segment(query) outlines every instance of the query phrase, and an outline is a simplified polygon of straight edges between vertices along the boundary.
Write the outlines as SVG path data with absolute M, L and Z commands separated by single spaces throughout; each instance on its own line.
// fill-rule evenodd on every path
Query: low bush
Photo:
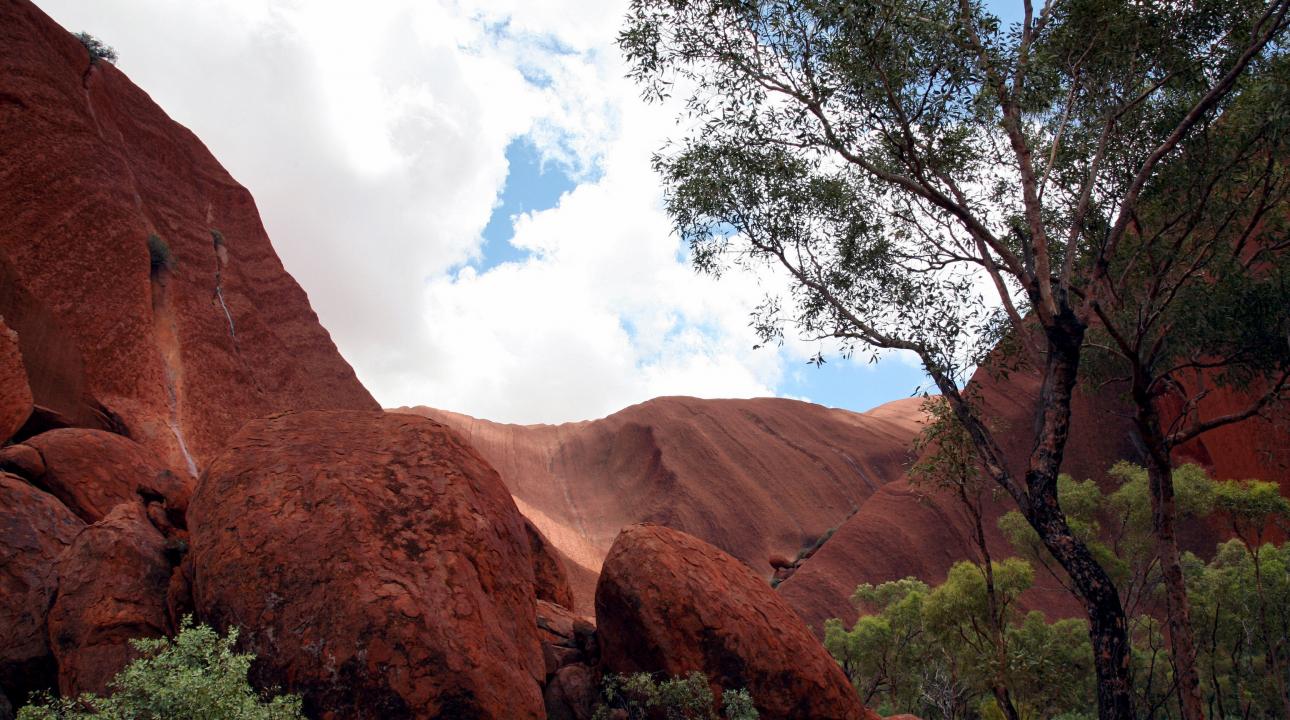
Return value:
M 174 263 L 172 252 L 168 244 L 159 236 L 155 234 L 150 234 L 147 239 L 147 246 L 149 253 L 151 270 L 154 274 L 162 270 L 172 270 Z
M 116 675 L 110 684 L 113 694 L 103 697 L 88 693 L 76 698 L 59 698 L 43 695 L 18 712 L 18 720 L 303 720 L 300 697 L 292 695 L 264 698 L 250 686 L 246 675 L 255 656 L 234 652 L 238 631 L 233 628 L 224 638 L 206 624 L 194 626 L 191 618 L 185 618 L 176 638 L 131 640 L 131 644 L 141 656 Z
M 89 54 L 91 64 L 94 64 L 101 60 L 114 64 L 119 59 L 116 50 L 112 47 L 107 45 L 87 32 L 82 31 L 76 34 L 77 39 L 84 45 Z
M 650 673 L 638 673 L 626 676 L 610 674 L 605 677 L 602 687 L 602 702 L 596 710 L 592 720 L 608 720 L 614 710 L 625 710 L 630 720 L 747 720 L 754 720 L 759 717 L 748 690 L 727 690 L 722 693 L 723 714 L 717 715 L 714 698 L 704 675 L 696 671 L 685 676 L 656 680 Z

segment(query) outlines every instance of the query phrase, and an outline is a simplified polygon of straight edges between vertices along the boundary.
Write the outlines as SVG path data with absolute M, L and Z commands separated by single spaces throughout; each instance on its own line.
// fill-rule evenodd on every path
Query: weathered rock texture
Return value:
M 0 313 L 18 334 L 42 428 L 70 425 L 121 430 L 158 453 L 175 470 L 195 473 L 246 420 L 286 409 L 327 408 L 372 409 L 377 407 L 317 321 L 304 292 L 284 270 L 265 233 L 250 193 L 235 182 L 193 134 L 172 120 L 111 63 L 91 63 L 84 46 L 27 0 L 0 1 L 0 198 Z M 169 245 L 170 268 L 154 268 L 146 240 L 154 233 Z M 211 229 L 223 233 L 223 252 L 216 248 Z
M 544 670 L 535 621 L 533 573 L 523 521 L 496 472 L 448 428 L 424 418 L 384 413 L 308 411 L 249 422 L 208 469 L 189 507 L 194 599 L 199 615 L 220 625 L 242 627 L 247 647 L 261 658 L 252 672 L 257 680 L 302 693 L 311 712 L 329 718 L 537 718 L 543 713 L 539 686 Z
M 46 631 L 46 617 L 57 582 L 56 561 L 85 525 L 53 497 L 11 474 L 0 472 L 0 693 L 6 694 L 15 707 L 21 706 L 30 691 L 48 687 L 55 681 L 54 666 Z
M 605 559 L 596 594 L 596 615 L 604 667 L 619 674 L 642 671 L 681 675 L 697 670 L 705 674 L 716 687 L 730 689 L 747 688 L 764 718 L 814 720 L 876 718 L 865 707 L 839 667 L 793 611 L 769 587 L 767 583 L 734 558 L 705 542 L 668 528 L 645 524 L 624 528 Z
M 140 501 L 118 504 L 106 517 L 83 530 L 58 562 L 58 587 L 48 618 L 48 633 L 59 671 L 58 688 L 65 698 L 88 692 L 103 693 L 109 680 L 136 656 L 128 641 L 133 638 L 160 637 L 170 630 L 165 597 L 172 570 L 166 559 L 164 537 L 150 522 Z
M 32 411 L 32 396 L 25 368 L 19 347 L 17 333 L 6 325 L 2 316 L 0 316 L 0 443 L 4 442 L 15 435 L 26 422 Z
M 898 401 L 864 415 L 785 399 L 717 400 L 667 396 L 630 407 L 601 420 L 557 425 L 504 425 L 428 408 L 402 410 L 432 417 L 457 429 L 497 468 L 519 507 L 563 555 L 579 612 L 590 612 L 596 579 L 602 561 L 622 526 L 647 521 L 681 530 L 720 547 L 769 579 L 772 554 L 792 556 L 840 523 L 885 483 L 900 476 L 908 459 L 908 447 L 919 428 L 918 401 Z
M 176 518 L 182 519 L 192 492 L 193 479 L 170 472 L 148 449 L 122 436 L 99 430 L 69 428 L 47 431 L 21 444 L 36 451 L 42 459 L 43 473 L 27 477 L 30 481 L 47 490 L 88 523 L 98 522 L 120 503 L 143 503 L 150 499 L 162 501 Z

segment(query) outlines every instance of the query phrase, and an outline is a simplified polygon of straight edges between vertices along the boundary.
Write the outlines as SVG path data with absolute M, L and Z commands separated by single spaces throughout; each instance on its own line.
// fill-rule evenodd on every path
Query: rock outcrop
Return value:
M 731 556 L 695 538 L 661 526 L 643 524 L 624 528 L 605 559 L 596 594 L 596 617 L 604 668 L 616 673 L 653 672 L 682 676 L 692 671 L 703 672 L 718 689 L 748 688 L 762 717 L 809 720 L 876 718 L 863 704 L 842 671 L 800 619 L 761 578 Z
M 58 665 L 58 685 L 61 696 L 74 697 L 85 692 L 103 693 L 110 679 L 136 655 L 129 643 L 132 638 L 159 637 L 171 630 L 165 601 L 172 570 L 165 556 L 165 539 L 151 523 L 140 501 L 118 504 L 106 517 L 83 530 L 57 563 L 58 587 L 48 618 L 49 641 Z
M 57 582 L 56 562 L 85 525 L 53 497 L 11 474 L 0 472 L 0 694 L 6 695 L 13 707 L 20 707 L 32 691 L 49 687 L 55 680 L 55 666 L 46 631 L 46 617 Z
M 636 405 L 599 420 L 558 425 L 503 425 L 424 407 L 401 410 L 430 416 L 458 430 L 500 473 L 521 511 L 538 527 L 565 560 L 578 612 L 590 613 L 599 567 L 621 527 L 639 522 L 653 522 L 680 530 L 718 546 L 769 579 L 773 571 L 769 559 L 776 554 L 792 557 L 837 526 L 886 483 L 901 476 L 920 417 L 918 400 L 899 401 L 862 415 L 786 399 L 717 400 L 667 396 Z
M 193 479 L 172 473 L 146 448 L 122 436 L 99 430 L 68 428 L 47 431 L 14 448 L 30 448 L 40 456 L 43 473 L 27 476 L 28 480 L 50 492 L 88 524 L 104 518 L 120 503 L 142 503 L 152 500 L 163 502 L 171 515 L 181 523 L 192 491 Z
M 70 426 L 107 429 L 126 434 L 155 452 L 175 472 L 195 475 L 246 420 L 291 408 L 378 409 L 317 320 L 303 291 L 284 270 L 267 237 L 250 194 L 231 177 L 193 134 L 170 118 L 111 63 L 92 63 L 80 42 L 27 0 L 0 2 L 0 197 L 0 314 L 15 331 L 31 378 L 35 431 Z
M 523 521 L 496 472 L 448 428 L 424 418 L 384 413 L 308 411 L 249 422 L 210 466 L 193 498 L 189 513 L 194 599 L 199 615 L 223 627 L 240 626 L 247 647 L 259 656 L 252 677 L 303 694 L 308 711 L 323 718 L 541 718 L 544 667 L 535 621 L 533 573 Z
M 8 327 L 0 315 L 0 443 L 4 442 L 15 435 L 23 426 L 32 413 L 33 400 L 26 370 L 18 344 L 17 333 Z
M 570 609 L 574 608 L 574 597 L 562 559 L 550 542 L 528 518 L 523 518 L 531 555 L 535 580 L 536 598 Z

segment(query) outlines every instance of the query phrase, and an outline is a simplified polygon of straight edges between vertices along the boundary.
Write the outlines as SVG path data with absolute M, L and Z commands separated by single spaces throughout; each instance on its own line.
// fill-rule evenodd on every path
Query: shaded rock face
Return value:
M 165 597 L 172 570 L 165 556 L 165 542 L 160 532 L 151 524 L 140 502 L 118 504 L 106 517 L 83 530 L 57 563 L 58 587 L 48 618 L 49 641 L 58 665 L 58 685 L 61 696 L 72 697 L 85 692 L 103 693 L 109 680 L 136 656 L 128 641 L 132 638 L 164 636 L 170 628 Z
M 523 521 L 496 472 L 449 429 L 425 418 L 381 413 L 308 411 L 249 422 L 210 467 L 194 495 L 189 514 L 194 601 L 200 616 L 222 627 L 240 626 L 246 646 L 259 657 L 252 674 L 259 682 L 302 693 L 312 715 L 329 718 L 541 718 L 540 683 L 544 670 L 535 621 L 533 573 Z
M 0 443 L 4 442 L 15 435 L 26 422 L 32 411 L 33 403 L 31 391 L 18 343 L 17 334 L 5 324 L 3 316 L 0 316 Z
M 642 671 L 681 675 L 697 670 L 707 675 L 716 686 L 731 689 L 747 687 L 763 717 L 790 719 L 875 718 L 865 707 L 839 667 L 793 611 L 770 588 L 766 582 L 728 554 L 691 536 L 659 526 L 644 524 L 624 528 L 606 558 L 596 593 L 596 614 L 603 664 L 608 671 L 623 673 Z
M 56 561 L 85 525 L 54 498 L 13 475 L 0 472 L 0 691 L 18 708 L 25 700 L 30 691 L 50 687 L 54 682 L 54 664 L 46 631 L 46 615 L 57 584 Z
M 540 530 L 527 518 L 522 518 L 529 543 L 535 580 L 536 598 L 571 609 L 574 605 L 573 593 L 562 561 L 557 552 Z
M 306 294 L 286 272 L 269 242 L 250 193 L 234 181 L 196 137 L 173 120 L 111 63 L 90 64 L 85 47 L 27 0 L 0 2 L 0 199 L 0 311 L 19 339 L 44 427 L 79 426 L 118 430 L 150 448 L 177 472 L 195 474 L 246 420 L 285 410 L 315 408 L 378 409 L 311 310 Z M 169 246 L 169 268 L 154 268 L 146 239 L 155 233 Z M 215 245 L 212 229 L 223 234 L 222 250 Z
M 194 484 L 191 479 L 168 471 L 149 450 L 125 437 L 104 431 L 69 428 L 49 431 L 28 440 L 23 445 L 36 451 L 42 459 L 43 473 L 27 477 L 30 481 L 47 490 L 88 523 L 98 522 L 120 503 L 140 503 L 150 500 L 163 501 L 170 514 L 181 524 Z
M 498 470 L 522 511 L 542 532 L 565 560 L 578 612 L 590 612 L 601 563 L 622 526 L 646 521 L 681 530 L 720 547 L 769 579 L 772 555 L 793 556 L 840 523 L 885 483 L 901 476 L 921 416 L 918 400 L 898 402 L 861 414 L 785 399 L 717 400 L 667 396 L 633 406 L 600 420 L 558 425 L 504 425 L 428 408 L 401 410 L 430 416 L 458 430 Z

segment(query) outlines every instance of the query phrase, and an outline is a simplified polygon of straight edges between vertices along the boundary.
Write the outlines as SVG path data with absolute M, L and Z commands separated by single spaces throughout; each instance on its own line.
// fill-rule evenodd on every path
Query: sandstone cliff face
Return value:
M 51 427 L 66 424 L 123 431 L 160 455 L 176 470 L 195 475 L 245 420 L 288 409 L 325 408 L 377 409 L 318 322 L 305 294 L 283 268 L 267 238 L 250 194 L 235 182 L 194 135 L 171 119 L 112 64 L 90 62 L 83 45 L 26 0 L 5 0 L 0 3 L 0 195 L 0 316 L 16 331 L 38 409 L 35 417 Z M 169 246 L 169 262 L 155 262 L 147 244 L 153 234 Z
M 898 401 L 866 415 L 783 399 L 719 400 L 667 397 L 633 406 L 600 420 L 559 425 L 504 425 L 428 408 L 401 409 L 434 418 L 458 430 L 498 470 L 521 510 L 565 558 L 578 610 L 588 613 L 601 563 L 621 528 L 644 520 L 683 531 L 725 550 L 768 579 L 772 573 L 771 555 L 793 555 L 839 524 L 887 482 L 901 476 L 920 417 L 917 400 Z

